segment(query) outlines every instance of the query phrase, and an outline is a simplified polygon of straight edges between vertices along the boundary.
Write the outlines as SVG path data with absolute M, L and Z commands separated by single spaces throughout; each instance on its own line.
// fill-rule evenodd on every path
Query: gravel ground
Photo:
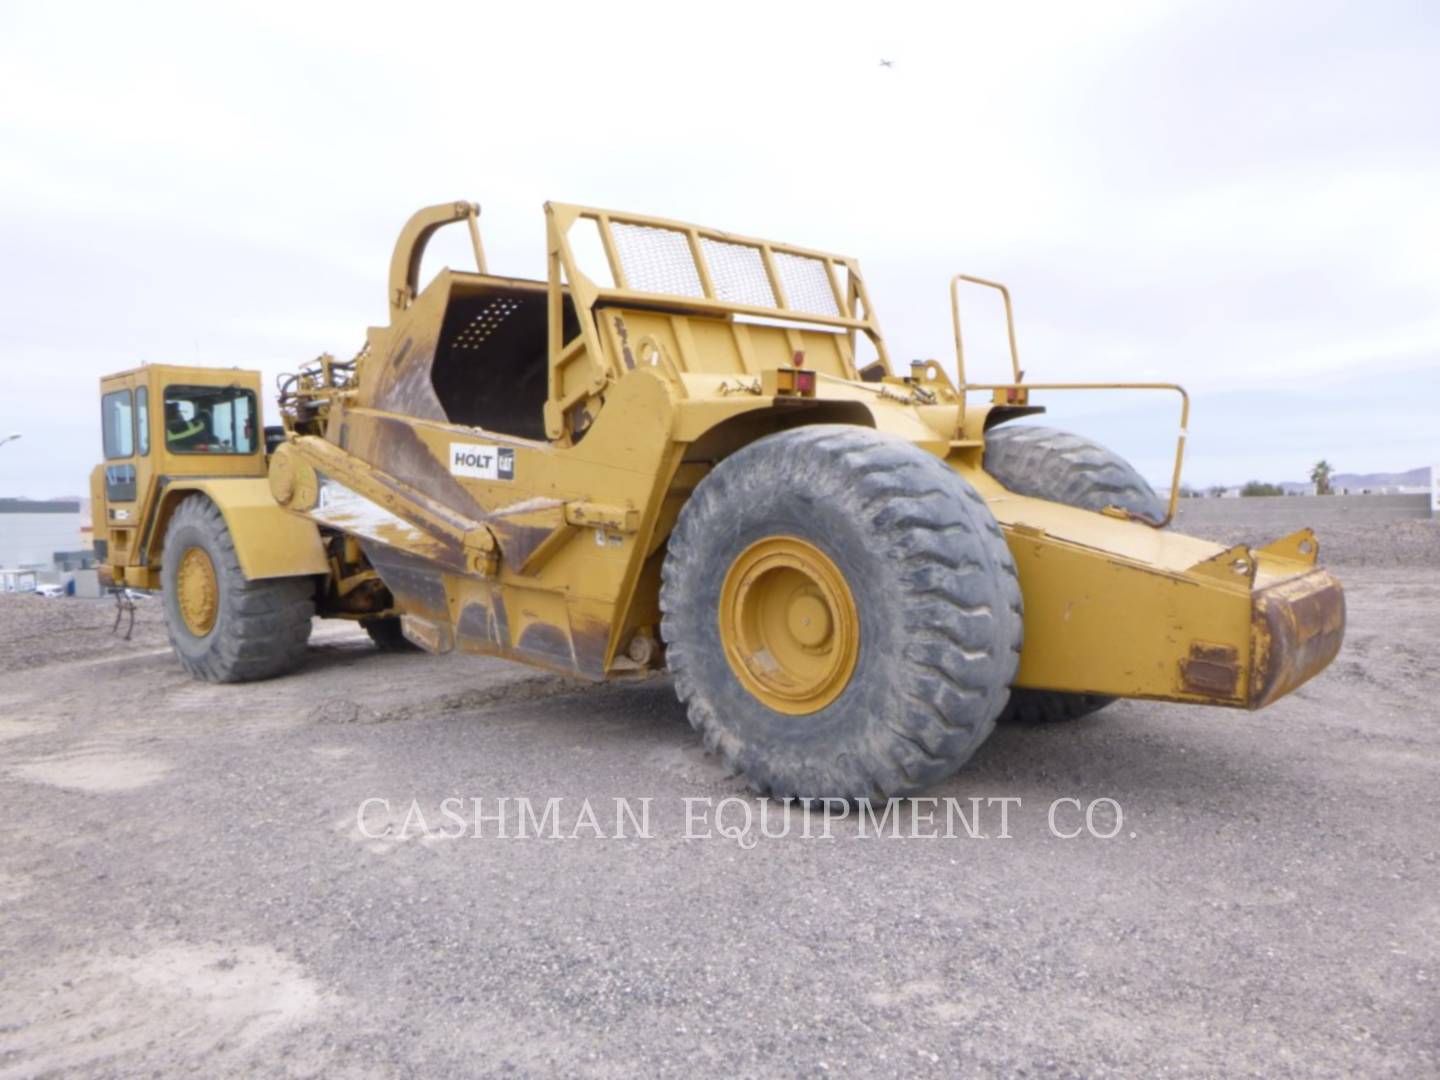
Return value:
M 1354 522 L 1329 523 L 1316 530 L 1320 544 L 1320 559 L 1323 564 L 1339 567 L 1402 567 L 1425 571 L 1440 570 L 1440 522 L 1418 519 L 1367 525 Z M 1227 545 L 1239 544 L 1262 545 L 1280 538 L 1288 530 L 1263 528 L 1186 524 L 1182 510 L 1176 528 Z
M 114 599 L 90 600 L 71 598 L 46 598 L 33 594 L 0 594 L 0 671 L 18 671 L 51 665 L 92 661 L 133 655 L 137 649 L 151 649 L 166 645 L 167 639 L 159 595 L 138 601 L 133 626 L 127 620 L 120 625 L 120 633 L 114 633 L 116 610 Z M 128 642 L 123 634 L 128 626 L 131 632 Z
M 1344 568 L 1351 620 L 1345 650 L 1326 674 L 1259 715 L 1125 701 L 1075 725 L 1002 728 L 961 775 L 933 793 L 968 811 L 975 836 L 925 838 L 947 822 L 881 837 L 854 816 L 781 836 L 732 840 L 714 832 L 720 799 L 730 826 L 761 807 L 697 747 L 667 680 L 589 689 L 498 661 L 375 654 L 355 630 L 326 626 L 298 675 L 243 688 L 192 683 L 165 650 L 159 602 L 142 603 L 132 643 L 109 638 L 110 608 L 97 602 L 0 597 L 0 1078 L 41 1075 L 628 1076 L 1390 1076 L 1440 1076 L 1440 746 L 1434 642 L 1440 634 L 1440 582 L 1433 565 L 1389 567 L 1374 552 L 1412 549 L 1405 528 L 1327 539 L 1326 553 L 1361 552 L 1372 564 Z M 441 800 L 479 798 L 487 815 L 498 797 L 559 798 L 560 838 L 497 839 L 493 820 L 454 839 Z M 652 799 L 648 838 L 614 836 L 614 799 Z M 1061 837 L 1084 823 L 1074 804 L 1051 805 L 1067 797 L 1095 807 L 1096 836 Z M 587 799 L 605 839 L 579 825 Z

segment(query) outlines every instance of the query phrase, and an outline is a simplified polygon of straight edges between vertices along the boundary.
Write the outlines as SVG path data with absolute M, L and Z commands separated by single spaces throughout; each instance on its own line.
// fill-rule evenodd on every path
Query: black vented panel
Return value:
M 449 421 L 509 435 L 539 440 L 545 439 L 543 408 L 548 395 L 548 366 L 546 296 L 538 292 L 496 289 L 480 295 L 456 296 L 449 305 L 432 369 L 433 387 Z M 579 330 L 568 298 L 565 313 L 565 335 L 567 340 Z

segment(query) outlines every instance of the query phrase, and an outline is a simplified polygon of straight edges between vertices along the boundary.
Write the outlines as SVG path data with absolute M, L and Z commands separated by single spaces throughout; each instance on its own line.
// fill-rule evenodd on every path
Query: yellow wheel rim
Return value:
M 756 542 L 735 558 L 722 584 L 719 612 L 720 633 L 728 662 L 739 681 L 754 696 L 774 710 L 795 716 L 816 712 L 832 702 L 844 689 L 854 672 L 859 652 L 859 619 L 852 593 L 836 565 L 814 545 L 797 538 L 779 535 Z
M 191 547 L 185 551 L 178 568 L 177 579 L 178 606 L 187 630 L 196 637 L 205 637 L 214 626 L 219 608 L 219 592 L 213 564 L 205 550 L 199 547 Z

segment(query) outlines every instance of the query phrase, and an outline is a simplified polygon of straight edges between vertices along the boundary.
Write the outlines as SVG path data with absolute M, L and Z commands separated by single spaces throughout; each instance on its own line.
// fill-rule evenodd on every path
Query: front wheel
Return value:
M 164 542 L 161 573 L 167 629 L 176 655 L 191 674 L 216 684 L 271 678 L 295 667 L 303 657 L 314 611 L 314 583 L 308 576 L 249 580 L 243 574 L 230 532 L 218 507 L 203 494 L 186 497 L 171 516 Z
M 696 488 L 670 537 L 661 590 L 662 630 L 677 692 L 707 746 L 763 793 L 804 798 L 883 798 L 920 790 L 958 770 L 991 732 L 1017 670 L 1023 620 L 1015 565 L 995 519 L 971 485 L 932 454 L 865 428 L 824 424 L 780 433 L 753 442 L 720 463 Z

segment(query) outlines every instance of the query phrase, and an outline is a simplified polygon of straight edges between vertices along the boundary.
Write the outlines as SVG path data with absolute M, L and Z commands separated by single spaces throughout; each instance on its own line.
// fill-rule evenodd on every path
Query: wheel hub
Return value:
M 719 618 L 721 637 L 731 669 L 745 688 L 769 707 L 792 716 L 819 711 L 838 697 L 854 672 L 859 650 L 859 617 L 849 586 L 832 560 L 811 543 L 794 537 L 780 536 L 757 541 L 739 555 L 731 565 L 722 584 Z
M 201 547 L 191 547 L 182 555 L 177 574 L 177 598 L 182 619 L 188 631 L 196 637 L 204 637 L 213 629 L 219 609 L 219 592 L 213 564 L 207 552 Z

